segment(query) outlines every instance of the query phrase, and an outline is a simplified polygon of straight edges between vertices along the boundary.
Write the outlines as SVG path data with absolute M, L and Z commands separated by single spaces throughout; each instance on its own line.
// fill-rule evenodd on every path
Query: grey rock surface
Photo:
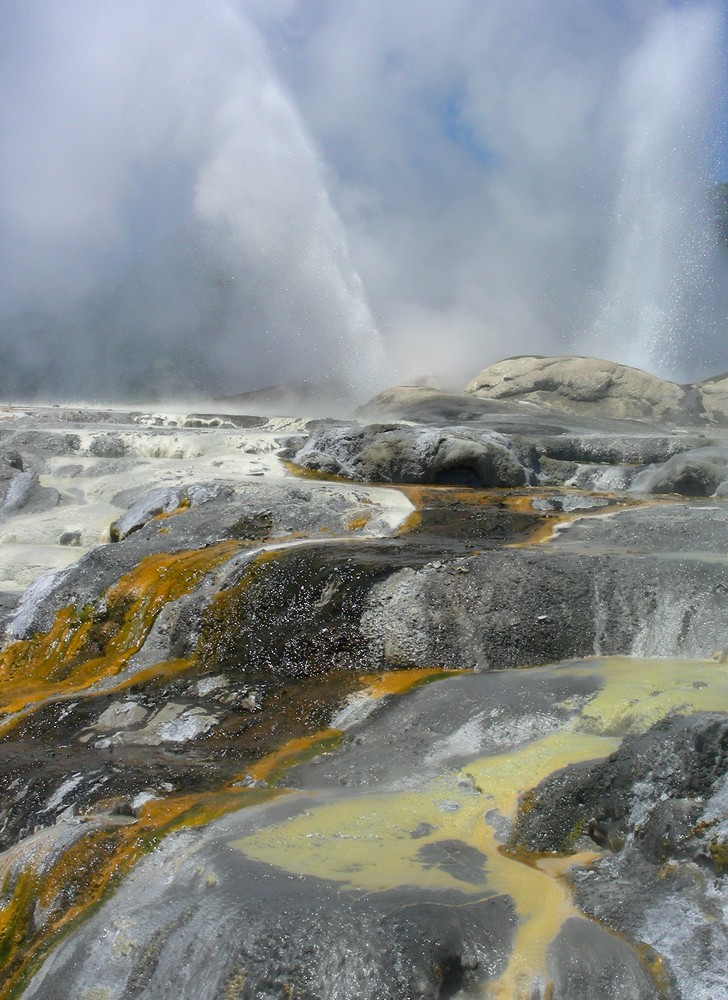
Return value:
M 710 507 L 688 503 L 673 502 L 662 506 L 652 505 L 624 509 L 607 516 L 580 518 L 562 526 L 549 544 L 549 550 L 568 551 L 645 555 L 652 553 L 667 559 L 670 553 L 683 553 L 685 559 L 693 559 L 699 554 L 717 559 L 728 553 L 728 509 L 724 506 Z
M 365 481 L 399 483 L 459 484 L 484 487 L 500 487 L 522 485 L 530 480 L 526 456 L 519 455 L 512 442 L 498 433 L 457 427 L 445 429 L 378 424 L 363 426 L 348 425 L 330 427 L 325 425 L 314 428 L 304 447 L 294 452 L 295 461 L 306 468 Z
M 617 849 L 629 839 L 635 850 L 644 852 L 649 861 L 666 860 L 670 853 L 666 842 L 662 858 L 656 848 L 663 840 L 666 830 L 679 819 L 674 807 L 690 799 L 701 802 L 704 809 L 713 791 L 728 771 L 728 717 L 722 713 L 703 713 L 682 718 L 662 720 L 644 734 L 626 736 L 618 749 L 605 760 L 594 764 L 568 768 L 547 778 L 530 796 L 528 809 L 521 812 L 514 831 L 514 839 L 533 850 L 560 851 L 572 846 L 575 829 L 586 831 L 591 819 L 603 838 Z M 706 855 L 705 834 L 694 833 L 697 818 L 689 829 L 694 838 L 693 851 L 695 856 Z M 672 803 L 670 813 L 658 814 L 666 802 Z
M 489 855 L 450 832 L 466 809 L 509 842 L 512 830 L 506 817 L 493 815 L 490 771 L 478 762 L 486 754 L 493 765 L 573 727 L 608 680 L 608 664 L 589 663 L 451 677 L 378 705 L 370 716 L 348 728 L 346 742 L 288 773 L 289 794 L 241 809 L 202 828 L 172 834 L 142 861 L 114 894 L 58 944 L 22 996 L 44 1000 L 103 988 L 106 1000 L 122 1000 L 135 990 L 147 1000 L 162 1000 L 172 990 L 183 1000 L 218 1000 L 234 989 L 246 1000 L 277 997 L 293 989 L 307 1000 L 336 1000 L 474 997 L 506 970 L 517 926 L 534 910 L 530 896 L 521 912 L 507 893 L 493 891 Z M 547 949 L 554 998 L 704 998 L 688 984 L 725 983 L 721 922 L 707 928 L 716 953 L 706 955 L 693 933 L 704 912 L 714 912 L 721 879 L 708 850 L 725 807 L 728 715 L 717 713 L 668 715 L 646 734 L 630 736 L 603 762 L 573 766 L 542 781 L 519 816 L 512 840 L 542 849 L 556 848 L 591 816 L 607 835 L 595 846 L 600 860 L 572 876 L 582 913 L 564 920 Z M 688 894 L 679 876 L 657 879 L 655 844 L 660 848 L 659 864 L 684 856 L 684 839 L 664 836 L 689 814 L 684 795 L 699 803 L 704 832 L 692 837 L 707 866 Z M 649 906 L 680 892 L 683 927 L 691 927 L 693 954 L 685 956 L 686 942 L 654 942 L 668 971 L 656 981 L 651 964 L 655 953 L 633 942 L 651 941 Z M 403 842 L 415 865 L 404 884 L 397 885 L 393 858 L 390 887 L 371 892 L 356 880 L 372 863 L 368 845 L 381 837 L 383 851 Z M 325 815 L 366 816 L 399 796 L 400 807 L 371 826 L 330 828 Z M 256 858 L 254 845 L 280 842 L 283 849 L 276 864 Z M 453 883 L 448 889 L 421 886 L 435 869 Z M 358 837 L 363 845 L 358 864 L 345 861 Z M 625 906 L 624 886 L 638 886 Z M 329 869 L 329 878 L 308 870 Z
M 643 419 L 660 422 L 689 423 L 699 415 L 689 390 L 634 368 L 595 358 L 569 356 L 559 357 L 539 357 L 528 356 L 507 359 L 485 369 L 466 386 L 466 392 L 488 399 L 520 399 L 578 414 L 619 418 Z
M 557 850 L 579 830 L 589 833 L 601 845 L 614 852 L 573 877 L 576 898 L 584 911 L 634 940 L 641 940 L 661 953 L 669 994 L 702 1000 L 723 994 L 728 987 L 725 959 L 728 954 L 723 856 L 716 847 L 725 841 L 726 772 L 728 768 L 728 717 L 722 713 L 702 713 L 682 718 L 663 720 L 645 734 L 627 737 L 617 751 L 600 763 L 568 768 L 544 781 L 530 797 L 528 810 L 521 813 L 514 834 L 516 840 L 546 850 Z
M 229 843 L 260 817 L 251 809 L 196 843 L 187 836 L 171 837 L 129 877 L 112 902 L 57 949 L 23 997 L 47 1000 L 102 990 L 105 1000 L 121 1000 L 135 994 L 149 999 L 175 996 L 183 1000 L 217 1000 L 230 995 L 246 1000 L 276 1000 L 290 992 L 304 1000 L 399 1000 L 407 995 L 432 1000 L 478 986 L 504 968 L 515 924 L 509 899 L 485 893 L 479 898 L 455 892 L 435 893 L 406 888 L 372 895 L 342 892 L 334 883 L 309 877 L 297 877 L 248 860 Z
M 572 917 L 566 921 L 550 949 L 550 970 L 553 976 L 554 996 L 568 1000 L 601 1000 L 606 997 L 612 1000 L 658 1000 L 661 994 L 640 958 L 628 944 L 593 922 Z
M 383 667 L 411 667 L 422 663 L 451 668 L 486 669 L 551 662 L 566 657 L 605 654 L 708 656 L 728 645 L 728 623 L 725 619 L 725 563 L 682 556 L 643 557 L 636 553 L 604 552 L 599 559 L 581 554 L 533 549 L 489 552 L 441 566 L 430 564 L 420 569 L 403 568 L 372 588 L 362 618 L 362 631 L 369 644 L 371 660 Z
M 631 483 L 631 491 L 638 493 L 664 494 L 675 493 L 688 496 L 706 497 L 717 494 L 725 496 L 728 492 L 728 450 L 724 447 L 704 447 L 695 449 L 676 455 L 655 467 L 644 469 L 635 476 Z

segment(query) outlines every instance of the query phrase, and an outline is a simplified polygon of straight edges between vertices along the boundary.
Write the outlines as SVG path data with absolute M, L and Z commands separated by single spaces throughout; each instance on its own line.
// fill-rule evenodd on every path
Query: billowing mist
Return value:
M 0 11 L 0 387 L 3 398 L 160 396 L 173 393 L 222 395 L 290 378 L 322 381 L 363 396 L 388 383 L 429 374 L 456 386 L 499 357 L 520 353 L 593 352 L 683 380 L 726 369 L 727 263 L 717 244 L 710 195 L 723 128 L 723 26 L 718 3 L 616 0 L 452 0 L 447 5 L 403 0 L 92 0 L 6 0 Z

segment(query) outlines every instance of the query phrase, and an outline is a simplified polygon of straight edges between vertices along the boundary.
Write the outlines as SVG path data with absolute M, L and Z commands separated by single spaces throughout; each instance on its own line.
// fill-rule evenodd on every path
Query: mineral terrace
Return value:
M 728 990 L 728 376 L 682 387 L 609 362 L 572 357 L 509 359 L 481 372 L 461 394 L 406 386 L 383 392 L 347 420 L 250 414 L 245 405 L 152 411 L 6 405 L 0 409 L 0 615 L 5 634 L 0 660 L 0 999 L 50 1000 L 406 1000 L 483 997 L 540 1000 L 719 1000 Z

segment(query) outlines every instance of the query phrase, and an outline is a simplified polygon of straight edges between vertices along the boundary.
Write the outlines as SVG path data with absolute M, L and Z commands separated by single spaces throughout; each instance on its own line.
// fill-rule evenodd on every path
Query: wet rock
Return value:
M 536 432 L 528 438 L 538 454 L 547 456 L 550 460 L 583 465 L 619 466 L 625 465 L 640 466 L 665 462 L 674 456 L 710 443 L 704 435 L 682 431 L 666 434 L 644 425 L 642 432 L 626 431 L 622 428 L 611 433 L 589 431 L 582 434 L 575 430 L 555 436 Z
M 69 605 L 97 604 L 104 592 L 148 555 L 200 549 L 227 539 L 251 542 L 267 535 L 297 532 L 325 535 L 360 533 L 390 534 L 413 507 L 403 496 L 382 491 L 338 485 L 281 482 L 245 485 L 195 484 L 144 492 L 127 513 L 117 520 L 115 530 L 120 533 L 121 543 L 92 548 L 74 565 L 39 577 L 24 594 L 9 630 L 18 639 L 50 628 L 58 610 Z M 156 511 L 174 505 L 172 515 L 158 520 Z M 137 490 L 116 499 L 126 502 L 136 499 Z
M 293 992 L 303 1000 L 396 1000 L 407 995 L 432 1000 L 475 989 L 504 968 L 515 924 L 509 900 L 501 896 L 478 900 L 456 894 L 401 890 L 367 897 L 339 891 L 334 884 L 310 877 L 292 881 L 284 874 L 237 856 L 219 837 L 197 848 L 186 866 L 178 866 L 174 855 L 185 845 L 172 836 L 158 850 L 155 864 L 144 861 L 117 893 L 101 920 L 95 915 L 50 956 L 45 977 L 37 977 L 23 994 L 26 999 L 81 995 L 91 988 L 103 989 L 106 1000 L 120 1000 L 143 983 L 145 997 L 155 1000 L 174 994 L 184 1000 L 214 1000 L 232 994 L 244 1000 L 270 1000 Z
M 609 506 L 614 502 L 605 498 L 585 496 L 570 494 L 556 495 L 552 494 L 547 497 L 535 499 L 532 503 L 533 508 L 540 511 L 567 512 L 593 510 Z
M 683 800 L 709 797 L 716 783 L 728 771 L 728 715 L 707 713 L 659 722 L 645 734 L 626 737 L 617 751 L 600 763 L 569 768 L 548 778 L 529 795 L 527 808 L 520 812 L 514 831 L 514 840 L 532 850 L 569 851 L 578 836 L 594 821 L 594 828 L 601 832 L 602 845 L 618 849 L 630 838 L 635 848 L 654 860 L 656 852 L 662 861 L 670 855 L 670 847 L 684 849 L 694 805 Z
M 111 434 L 102 434 L 94 437 L 89 446 L 89 453 L 95 457 L 110 458 L 122 458 L 127 452 L 127 444 L 119 435 Z
M 724 877 L 715 845 L 726 843 L 726 816 L 727 716 L 709 713 L 661 723 L 644 736 L 627 739 L 604 763 L 566 771 L 542 784 L 535 794 L 536 817 L 524 812 L 516 825 L 519 835 L 528 831 L 529 839 L 553 844 L 562 839 L 566 823 L 543 837 L 536 833 L 544 830 L 541 795 L 555 793 L 563 816 L 570 818 L 577 830 L 587 799 L 601 816 L 600 825 L 617 827 L 620 835 L 605 846 L 612 852 L 588 868 L 573 874 L 571 881 L 580 908 L 620 934 L 645 943 L 660 954 L 658 968 L 665 996 L 689 999 L 724 995 L 727 988 L 728 931 L 726 927 Z
M 698 448 L 675 456 L 664 463 L 652 469 L 645 469 L 636 476 L 631 485 L 632 492 L 654 494 L 675 493 L 687 496 L 704 497 L 728 492 L 728 451 L 724 448 Z
M 54 488 L 41 486 L 38 474 L 34 470 L 18 471 L 12 469 L 7 476 L 0 476 L 0 517 L 7 517 L 22 511 L 24 513 L 39 513 L 56 507 L 60 502 L 60 493 Z
M 126 796 L 118 795 L 106 798 L 98 799 L 85 811 L 84 815 L 90 816 L 101 815 L 105 815 L 113 817 L 122 817 L 131 820 L 135 819 L 137 814 L 133 804 L 133 800 Z
M 102 714 L 94 728 L 98 732 L 109 733 L 96 739 L 96 746 L 104 748 L 114 745 L 131 744 L 153 746 L 168 743 L 186 743 L 207 734 L 219 720 L 219 716 L 198 707 L 171 702 L 151 714 L 140 706 L 130 703 L 125 707 L 128 711 L 122 711 L 115 705 Z M 88 741 L 90 734 L 80 736 L 82 741 Z
M 364 790 L 385 787 L 411 787 L 413 775 L 420 784 L 433 779 L 449 767 L 458 768 L 473 758 L 512 750 L 556 732 L 576 708 L 589 700 L 599 689 L 599 678 L 587 670 L 573 674 L 546 669 L 542 671 L 513 671 L 453 676 L 444 682 L 427 685 L 355 724 L 348 732 L 348 741 L 339 748 L 299 766 L 282 779 L 287 787 L 316 789 L 337 788 L 343 779 L 347 787 Z M 481 793 L 470 780 L 458 787 L 464 795 L 478 797 Z M 416 838 L 435 832 L 427 826 L 415 825 L 409 835 Z
M 663 863 L 670 859 L 683 857 L 690 855 L 690 841 L 694 836 L 697 823 L 704 810 L 704 801 L 693 798 L 669 798 L 657 803 L 639 832 L 640 849 L 648 859 L 656 863 Z
M 694 560 L 698 554 L 710 555 L 723 550 L 728 529 L 728 511 L 723 507 L 711 507 L 682 503 L 673 503 L 666 507 L 650 506 L 629 508 L 615 512 L 613 516 L 581 518 L 562 526 L 549 546 L 555 550 L 590 551 L 631 553 L 680 552 Z
M 430 566 L 402 569 L 371 588 L 364 607 L 361 627 L 375 665 L 400 668 L 426 663 L 443 667 L 487 669 L 549 662 L 569 657 L 608 653 L 674 655 L 709 656 L 728 639 L 728 621 L 724 621 L 724 571 L 720 564 L 670 557 L 655 561 L 641 557 L 639 551 L 606 553 L 596 560 L 583 553 L 523 549 L 487 552 L 467 558 L 468 573 L 442 574 Z
M 652 977 L 632 947 L 595 923 L 571 917 L 565 923 L 550 948 L 549 964 L 554 986 L 552 995 L 559 1000 L 656 1000 L 661 996 Z
M 254 428 L 266 426 L 266 417 L 259 416 L 228 414 L 216 414 L 194 413 L 188 415 L 184 421 L 184 426 L 192 428 L 201 427 L 217 428 L 221 427 Z
M 485 867 L 487 857 L 471 845 L 461 841 L 449 839 L 447 840 L 431 841 L 422 847 L 418 853 L 418 859 L 425 868 L 436 867 L 449 874 L 456 879 L 469 883 L 482 884 L 486 882 Z
M 332 428 L 324 426 L 314 430 L 304 448 L 294 453 L 294 460 L 304 467 L 366 481 L 381 482 L 455 484 L 470 486 L 490 487 L 522 485 L 528 481 L 529 471 L 505 437 L 494 433 L 481 433 L 465 428 L 445 431 L 393 425 L 372 425 L 365 427 L 344 425 Z
M 2 463 L 9 468 L 19 471 L 24 471 L 24 464 L 22 456 L 17 450 L 12 449 L 2 452 Z
M 240 517 L 230 528 L 231 537 L 245 538 L 255 540 L 269 538 L 274 528 L 274 520 L 271 512 L 263 510 L 247 512 Z
M 151 491 L 135 502 L 127 512 L 110 525 L 110 536 L 112 541 L 120 541 L 149 522 L 153 518 L 163 514 L 169 514 L 178 510 L 201 505 L 223 495 L 230 497 L 234 491 L 229 487 L 223 488 L 205 484 L 192 484 L 188 486 L 163 488 Z
M 402 537 L 390 537 L 412 508 L 399 492 L 340 482 L 269 480 L 277 439 L 246 435 L 241 424 L 210 412 L 195 415 L 204 426 L 184 428 L 182 415 L 116 416 L 102 432 L 71 410 L 38 417 L 37 428 L 23 431 L 0 470 L 2 484 L 31 483 L 13 517 L 34 511 L 41 475 L 61 478 L 65 517 L 48 518 L 50 549 L 84 525 L 82 540 L 101 536 L 69 511 L 101 503 L 103 531 L 117 519 L 120 542 L 88 551 L 77 564 L 32 585 L 17 610 L 12 635 L 27 637 L 50 627 L 58 610 L 69 609 L 69 657 L 57 665 L 52 696 L 4 730 L 0 746 L 0 872 L 24 870 L 15 848 L 46 859 L 43 837 L 75 844 L 89 871 L 97 871 L 75 839 L 102 830 L 110 857 L 124 835 L 149 848 L 163 825 L 190 826 L 147 856 L 127 884 L 67 937 L 27 988 L 47 1000 L 101 989 L 109 995 L 281 997 L 449 997 L 476 992 L 505 970 L 517 920 L 527 918 L 490 878 L 513 823 L 477 756 L 525 760 L 522 789 L 545 773 L 555 747 L 586 740 L 586 755 L 612 757 L 567 768 L 534 791 L 528 831 L 521 816 L 516 835 L 533 844 L 598 848 L 601 859 L 571 877 L 580 908 L 626 936 L 623 941 L 579 918 L 565 924 L 549 952 L 556 996 L 652 996 L 650 960 L 643 966 L 630 942 L 647 941 L 664 956 L 666 996 L 683 1000 L 727 992 L 728 944 L 721 882 L 728 867 L 728 786 L 720 715 L 701 716 L 703 729 L 671 720 L 615 749 L 623 732 L 667 699 L 660 683 L 636 693 L 616 722 L 588 712 L 607 689 L 605 675 L 592 663 L 533 671 L 483 672 L 432 685 L 401 699 L 362 694 L 355 674 L 393 666 L 498 667 L 605 653 L 708 655 L 728 648 L 725 602 L 725 513 L 720 499 L 638 504 L 633 495 L 610 498 L 631 508 L 604 518 L 597 511 L 606 498 L 577 493 L 570 485 L 626 491 L 637 478 L 697 461 L 722 469 L 720 425 L 705 433 L 586 413 L 589 405 L 630 413 L 629 393 L 594 380 L 568 414 L 552 392 L 547 404 L 426 392 L 394 392 L 378 403 L 419 426 L 319 423 L 287 422 L 293 451 L 338 474 L 456 485 L 458 489 L 409 489 L 420 509 Z M 328 804 L 335 812 L 352 792 L 352 803 L 403 794 L 404 811 L 393 816 L 386 858 L 402 848 L 411 864 L 401 887 L 355 890 L 363 864 L 381 868 L 370 848 L 387 827 L 332 831 L 324 874 L 285 868 L 303 838 L 295 835 L 269 865 L 243 856 L 233 840 Z M 184 594 L 154 609 L 110 675 L 84 688 L 75 630 L 93 624 L 82 656 L 99 656 L 124 622 L 131 602 L 110 603 L 107 591 L 150 556 L 200 550 L 233 540 L 223 562 L 199 573 Z M 280 779 L 289 791 L 275 803 L 261 755 L 332 725 L 347 729 L 344 741 Z M 665 712 L 682 711 L 714 683 L 702 665 L 701 681 L 682 678 Z M 506 548 L 548 522 L 561 525 L 547 544 Z M 157 571 L 139 582 L 138 595 L 156 602 Z M 81 880 L 73 875 L 56 905 L 72 905 Z M 45 903 L 28 922 L 28 935 L 49 924 Z M 669 391 L 662 411 L 653 399 L 651 421 L 671 420 Z M 340 883 L 331 876 L 332 858 L 341 846 Z M 497 483 L 497 495 L 458 487 Z M 520 488 L 526 482 L 563 484 L 555 490 Z M 685 389 L 685 405 L 692 421 L 697 396 Z M 75 441 L 57 424 L 84 425 Z M 356 690 L 362 710 L 345 713 Z M 17 595 L 1 595 L 10 614 Z
M 0 591 L 0 634 L 4 633 L 10 621 L 15 614 L 20 600 L 20 594 L 6 591 Z
M 25 453 L 26 451 L 43 457 L 73 455 L 78 452 L 81 447 L 81 438 L 76 434 L 60 431 L 29 430 L 20 430 L 10 434 L 5 441 L 5 447 Z

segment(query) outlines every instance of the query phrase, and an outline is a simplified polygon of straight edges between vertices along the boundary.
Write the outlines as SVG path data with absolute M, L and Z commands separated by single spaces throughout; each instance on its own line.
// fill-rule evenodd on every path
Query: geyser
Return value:
M 714 111 L 720 102 L 722 21 L 717 7 L 698 4 L 688 9 L 668 9 L 651 25 L 640 48 L 626 61 L 623 82 L 617 96 L 624 122 L 619 153 L 623 169 L 613 214 L 613 231 L 600 313 L 594 327 L 593 349 L 621 362 L 673 377 L 695 377 L 695 358 L 700 358 L 705 342 L 716 343 L 725 335 L 726 273 L 716 236 L 710 187 L 710 150 L 708 146 Z
M 14 98 L 0 111 L 6 147 L 0 193 L 4 271 L 1 288 L 7 344 L 3 390 L 12 395 L 71 392 L 102 397 L 176 390 L 220 392 L 249 388 L 283 377 L 331 379 L 354 395 L 365 395 L 391 378 L 363 285 L 350 258 L 344 229 L 327 193 L 322 162 L 304 122 L 270 64 L 265 49 L 242 4 L 166 3 L 97 4 L 74 0 L 59 13 L 31 3 L 10 20 L 5 64 Z M 23 55 L 28 68 L 13 65 Z
M 715 2 L 675 5 L 525 0 L 505 5 L 459 0 L 447 6 L 373 1 L 311 7 L 303 0 L 268 5 L 252 0 L 95 2 L 72 0 L 58 7 L 32 0 L 3 9 L 0 60 L 4 98 L 0 106 L 0 319 L 4 342 L 0 390 L 6 397 L 163 395 L 172 391 L 224 395 L 291 378 L 325 381 L 362 397 L 400 377 L 429 372 L 458 385 L 484 365 L 508 354 L 597 353 L 682 379 L 728 368 L 723 332 L 728 281 L 706 208 L 713 140 L 721 111 L 722 9 Z

